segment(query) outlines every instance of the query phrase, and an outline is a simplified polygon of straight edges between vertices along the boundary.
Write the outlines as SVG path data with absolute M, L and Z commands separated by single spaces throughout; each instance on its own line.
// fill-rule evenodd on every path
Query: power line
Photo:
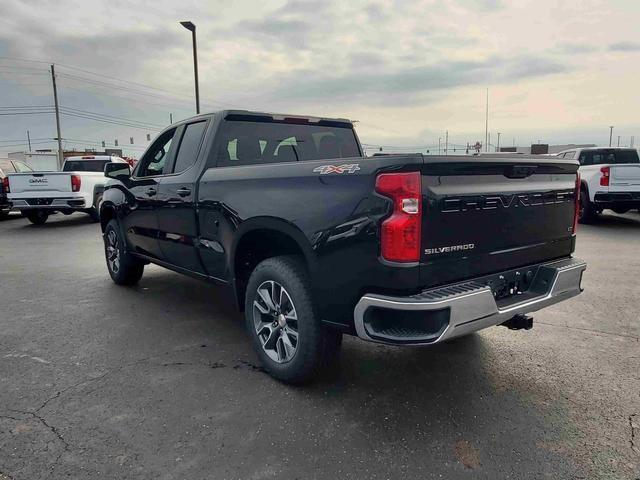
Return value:
M 127 122 L 156 127 L 164 128 L 165 125 L 156 124 L 149 122 L 142 121 L 132 120 L 128 118 L 115 116 L 102 113 L 88 111 L 74 108 L 70 107 L 61 107 L 64 109 L 79 113 L 103 117 L 106 117 L 110 119 L 127 121 Z
M 52 110 L 50 111 L 21 111 L 23 112 L 0 113 L 0 116 L 6 116 L 25 115 L 46 114 L 56 113 Z
M 148 130 L 160 131 L 162 129 L 150 127 L 142 125 L 138 125 L 124 122 L 113 121 L 109 119 L 101 118 L 94 117 L 82 114 L 78 114 L 73 112 L 66 111 L 62 109 L 61 113 L 66 116 L 81 118 L 94 121 L 111 124 L 126 126 L 131 128 L 135 128 L 139 129 Z

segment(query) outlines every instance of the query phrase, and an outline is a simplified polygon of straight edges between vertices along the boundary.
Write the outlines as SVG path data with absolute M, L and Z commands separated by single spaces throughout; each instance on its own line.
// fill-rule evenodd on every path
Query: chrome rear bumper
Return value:
M 501 324 L 519 314 L 530 313 L 577 295 L 582 292 L 581 281 L 587 263 L 573 257 L 536 266 L 537 272 L 528 291 L 496 302 L 490 286 L 472 280 L 425 291 L 411 297 L 393 297 L 368 293 L 359 300 L 354 310 L 354 321 L 357 335 L 364 340 L 399 345 L 420 345 L 437 343 L 489 327 Z M 398 325 L 393 325 L 393 316 L 398 316 Z
M 25 210 L 36 209 L 40 210 L 45 209 L 82 209 L 86 206 L 84 198 L 80 197 L 70 197 L 68 198 L 48 198 L 40 199 L 36 198 L 30 199 L 20 199 L 10 200 L 13 209 L 18 210 Z

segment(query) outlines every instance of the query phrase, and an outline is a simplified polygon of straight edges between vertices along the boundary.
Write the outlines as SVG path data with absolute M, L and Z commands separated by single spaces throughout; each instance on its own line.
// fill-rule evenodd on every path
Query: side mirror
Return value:
M 115 179 L 121 181 L 128 179 L 131 175 L 131 167 L 126 163 L 121 163 L 111 162 L 105 164 L 104 171 L 104 175 L 108 178 Z

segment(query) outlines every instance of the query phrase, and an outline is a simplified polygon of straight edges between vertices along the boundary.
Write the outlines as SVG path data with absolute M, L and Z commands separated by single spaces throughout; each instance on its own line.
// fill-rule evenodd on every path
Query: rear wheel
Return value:
M 40 225 L 45 224 L 47 220 L 49 215 L 46 211 L 40 210 L 33 211 L 26 212 L 26 216 L 31 223 L 36 225 Z
M 143 275 L 144 263 L 127 252 L 124 247 L 124 240 L 121 236 L 119 228 L 116 220 L 112 219 L 108 224 L 104 232 L 105 255 L 107 265 L 109 273 L 113 281 L 119 285 L 133 285 L 137 283 Z
M 301 259 L 294 256 L 281 256 L 265 260 L 256 267 L 248 282 L 245 303 L 246 326 L 256 352 L 266 370 L 275 378 L 287 383 L 300 383 L 310 379 L 324 366 L 330 363 L 336 357 L 341 345 L 342 334 L 322 326 L 316 314 L 312 299 L 308 275 Z
M 94 201 L 93 206 L 88 212 L 90 217 L 92 221 L 96 223 L 100 221 L 100 208 L 102 204 L 102 194 L 100 194 L 95 197 Z
M 580 193 L 579 212 L 578 219 L 579 223 L 584 224 L 589 224 L 594 222 L 597 217 L 597 211 L 589 199 L 589 196 L 586 190 L 582 189 Z

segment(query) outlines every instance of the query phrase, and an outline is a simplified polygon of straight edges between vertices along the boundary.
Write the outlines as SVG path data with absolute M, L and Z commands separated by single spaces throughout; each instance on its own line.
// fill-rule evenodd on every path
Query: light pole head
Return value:
M 192 32 L 195 32 L 196 28 L 195 24 L 194 24 L 190 21 L 183 21 L 179 23 L 183 26 L 183 27 Z

